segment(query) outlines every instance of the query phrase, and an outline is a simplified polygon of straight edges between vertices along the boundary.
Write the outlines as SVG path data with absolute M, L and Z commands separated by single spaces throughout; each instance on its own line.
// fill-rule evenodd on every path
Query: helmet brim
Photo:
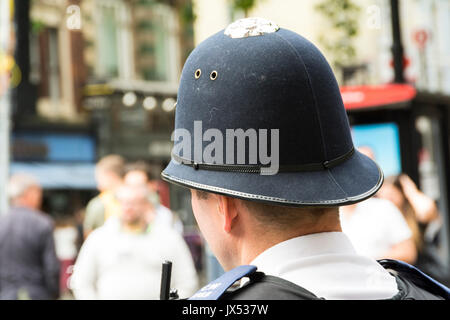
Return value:
M 201 170 L 196 170 L 192 167 L 180 164 L 172 160 L 162 173 L 162 179 L 186 187 L 253 201 L 265 202 L 276 205 L 297 206 L 317 206 L 330 207 L 348 205 L 362 201 L 377 193 L 383 182 L 383 172 L 376 163 L 366 156 L 355 150 L 354 154 L 346 161 L 333 168 L 310 172 L 281 172 L 274 175 L 262 175 L 255 173 L 247 173 Z

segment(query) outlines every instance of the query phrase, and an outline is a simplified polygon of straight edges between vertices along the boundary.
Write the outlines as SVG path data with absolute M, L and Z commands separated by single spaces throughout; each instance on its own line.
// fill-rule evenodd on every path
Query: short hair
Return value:
M 10 177 L 8 184 L 7 190 L 7 194 L 10 201 L 16 199 L 24 194 L 28 189 L 32 187 L 36 187 L 40 188 L 41 187 L 39 183 L 35 177 L 31 175 L 24 173 L 16 173 Z
M 263 224 L 265 224 L 280 228 L 284 228 L 293 224 L 293 222 L 308 219 L 309 221 L 316 222 L 323 216 L 333 210 L 337 213 L 339 212 L 337 207 L 310 206 L 300 207 L 287 206 L 279 204 L 274 204 L 263 202 L 240 199 L 245 206 L 254 217 Z M 199 199 L 206 200 L 209 196 L 209 192 L 201 190 L 195 190 L 196 195 Z
M 120 177 L 124 177 L 124 173 L 125 161 L 123 157 L 119 155 L 111 154 L 113 155 L 108 155 L 100 159 L 96 165 L 96 169 L 104 171 L 113 173 Z
M 148 181 L 157 179 L 158 178 L 156 174 L 154 172 L 156 171 L 145 161 L 140 160 L 135 162 L 129 163 L 125 166 L 125 175 L 130 172 L 134 171 L 138 171 L 143 172 L 146 176 Z
M 249 211 L 257 220 L 263 224 L 269 224 L 275 227 L 281 228 L 285 228 L 295 224 L 297 221 L 307 221 L 314 224 L 319 221 L 320 218 L 334 210 L 337 215 L 338 213 L 338 207 L 329 207 L 307 206 L 301 207 L 287 206 L 279 204 L 271 204 L 262 202 L 243 200 L 242 202 Z
M 209 195 L 209 193 L 205 191 L 201 190 L 197 190 L 196 188 L 195 192 L 198 198 L 204 200 L 208 199 Z

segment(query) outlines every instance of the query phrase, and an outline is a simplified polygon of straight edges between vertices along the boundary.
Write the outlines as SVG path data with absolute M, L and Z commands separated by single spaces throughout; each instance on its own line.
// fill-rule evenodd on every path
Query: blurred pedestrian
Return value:
M 415 265 L 425 272 L 431 275 L 440 281 L 446 283 L 450 283 L 450 272 L 443 262 L 438 252 L 438 239 L 442 224 L 439 211 L 435 201 L 419 190 L 409 176 L 405 174 L 387 177 L 382 187 L 377 193 L 377 197 L 391 201 L 403 214 L 412 232 L 415 243 L 418 250 L 418 256 Z
M 417 249 L 414 241 L 412 232 L 402 214 L 390 201 L 373 197 L 357 204 L 340 207 L 340 219 L 343 232 L 347 235 L 357 251 L 361 254 L 377 259 L 394 259 L 403 261 L 411 264 L 415 263 L 417 256 Z
M 154 224 L 158 224 L 161 223 L 173 228 L 182 234 L 183 230 L 183 225 L 179 217 L 168 208 L 161 204 L 160 201 L 158 191 L 158 181 L 159 171 L 157 176 L 154 171 L 146 161 L 138 161 L 127 165 L 126 164 L 125 170 L 124 183 L 128 185 L 144 185 L 148 187 L 150 196 L 149 200 L 151 205 L 147 214 L 148 221 Z
M 103 225 L 103 223 L 111 217 L 119 215 L 119 205 L 115 197 L 114 193 L 118 187 L 122 184 L 123 180 L 124 169 L 125 161 L 120 155 L 109 155 L 102 158 L 97 164 L 95 170 L 95 176 L 97 183 L 97 187 L 100 192 L 100 194 L 91 200 L 87 205 L 83 225 L 84 236 L 85 238 L 95 229 Z
M 440 214 L 435 201 L 419 190 L 416 185 L 407 174 L 400 174 L 402 175 L 386 177 L 384 184 L 377 194 L 380 197 L 389 200 L 395 204 L 403 213 L 409 217 L 414 217 L 414 220 L 423 227 L 434 221 L 440 221 Z
M 347 234 L 358 252 L 376 259 L 394 259 L 413 264 L 417 258 L 417 247 L 413 237 L 413 233 L 401 212 L 394 204 L 387 200 L 372 197 L 362 202 L 346 206 L 340 207 L 340 217 L 343 232 Z M 358 147 L 358 151 L 370 158 L 375 161 L 375 156 L 372 149 L 366 146 Z
M 197 286 L 197 275 L 189 249 L 180 234 L 162 224 L 154 225 L 147 222 L 146 215 L 149 205 L 149 192 L 146 186 L 133 186 L 125 185 L 119 189 L 117 194 L 122 210 L 120 218 L 112 218 L 91 234 L 83 244 L 76 262 L 71 282 L 72 291 L 77 299 L 159 299 L 161 279 L 162 263 L 166 260 L 173 261 L 172 278 L 171 286 L 178 289 L 180 297 L 186 297 L 193 293 Z
M 80 235 L 76 226 L 75 217 L 71 217 L 66 215 L 58 215 L 55 219 L 55 227 L 54 234 L 56 254 L 61 263 L 60 286 L 60 292 L 61 298 L 71 298 L 71 294 L 68 282 L 69 277 L 77 256 L 79 239 Z
M 60 264 L 56 254 L 53 234 L 54 226 L 51 218 L 39 210 L 42 202 L 42 190 L 39 184 L 33 177 L 23 174 L 15 174 L 10 179 L 8 186 L 8 195 L 10 200 L 11 208 L 7 214 L 0 219 L 0 299 L 56 299 L 59 295 L 59 278 Z

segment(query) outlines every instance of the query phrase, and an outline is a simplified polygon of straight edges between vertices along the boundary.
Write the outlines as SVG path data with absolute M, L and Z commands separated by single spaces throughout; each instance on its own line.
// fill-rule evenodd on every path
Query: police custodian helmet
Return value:
M 162 174 L 164 180 L 187 187 L 244 199 L 293 206 L 337 206 L 359 202 L 373 195 L 382 186 L 383 174 L 375 162 L 355 150 L 348 121 L 337 82 L 326 59 L 312 43 L 296 33 L 279 27 L 271 21 L 259 18 L 245 18 L 237 21 L 204 41 L 193 50 L 183 68 L 178 93 L 175 118 L 174 147 L 171 161 Z M 244 134 L 245 144 L 238 146 L 238 134 Z M 267 160 L 277 161 L 275 165 Z

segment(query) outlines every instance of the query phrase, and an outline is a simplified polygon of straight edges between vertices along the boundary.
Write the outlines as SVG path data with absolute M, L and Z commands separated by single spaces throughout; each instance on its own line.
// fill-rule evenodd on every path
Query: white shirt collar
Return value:
M 390 298 L 398 292 L 396 281 L 386 270 L 373 259 L 357 254 L 348 237 L 343 232 L 324 232 L 297 237 L 279 243 L 267 249 L 255 258 L 250 264 L 257 266 L 258 270 L 270 275 L 274 275 L 292 282 L 308 290 L 318 296 L 328 299 L 381 299 Z
M 286 240 L 267 249 L 255 258 L 250 264 L 258 266 L 258 268 L 267 273 L 275 275 L 279 274 L 279 262 L 283 261 L 285 262 L 293 259 L 306 258 L 319 255 L 338 254 L 356 254 L 356 251 L 348 238 L 343 232 L 324 232 L 322 233 L 318 233 L 306 235 Z

